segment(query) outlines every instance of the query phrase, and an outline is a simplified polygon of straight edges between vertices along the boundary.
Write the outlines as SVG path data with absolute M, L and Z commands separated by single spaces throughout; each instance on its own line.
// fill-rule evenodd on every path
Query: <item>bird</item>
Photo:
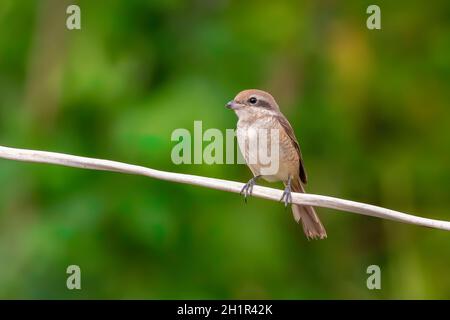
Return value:
M 280 201 L 284 201 L 286 207 L 292 200 L 291 192 L 305 192 L 304 186 L 307 182 L 307 175 L 299 144 L 292 127 L 287 119 L 282 113 L 276 101 L 272 95 L 262 90 L 254 89 L 248 89 L 238 93 L 235 98 L 227 103 L 226 107 L 234 111 L 238 118 L 236 133 L 239 148 L 247 165 L 253 174 L 253 178 L 246 183 L 241 191 L 245 199 L 252 194 L 253 187 L 260 177 L 269 182 L 283 181 L 285 188 Z M 307 239 L 325 239 L 327 235 L 326 231 L 317 214 L 312 206 L 292 204 L 292 210 L 295 221 L 302 224 Z M 259 131 L 267 133 L 273 131 L 278 133 L 278 141 L 274 141 L 278 149 L 277 168 L 270 173 L 258 157 L 261 146 L 257 142 L 263 140 L 259 138 Z M 270 134 L 270 138 L 266 138 L 267 145 L 273 143 L 274 137 Z

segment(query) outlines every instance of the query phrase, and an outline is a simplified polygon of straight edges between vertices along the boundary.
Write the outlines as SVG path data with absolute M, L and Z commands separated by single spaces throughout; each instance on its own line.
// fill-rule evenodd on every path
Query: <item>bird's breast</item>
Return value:
M 265 180 L 270 181 L 286 181 L 290 175 L 293 176 L 298 175 L 299 158 L 296 151 L 283 129 L 274 117 L 265 117 L 251 122 L 247 121 L 239 121 L 236 134 L 239 147 L 244 159 L 254 175 L 262 175 Z

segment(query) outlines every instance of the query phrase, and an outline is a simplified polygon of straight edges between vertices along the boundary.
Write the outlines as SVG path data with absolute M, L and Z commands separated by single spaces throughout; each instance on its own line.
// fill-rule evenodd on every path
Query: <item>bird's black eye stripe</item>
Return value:
M 257 102 L 257 98 L 255 97 L 250 97 L 248 101 L 249 101 L 250 104 L 256 104 Z
M 271 105 L 267 102 L 263 100 L 259 100 L 258 105 L 259 108 L 272 109 Z

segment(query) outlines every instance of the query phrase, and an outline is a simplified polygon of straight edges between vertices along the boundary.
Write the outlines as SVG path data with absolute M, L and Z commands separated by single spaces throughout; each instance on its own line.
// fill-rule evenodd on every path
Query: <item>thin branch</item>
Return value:
M 136 175 L 140 175 L 163 180 L 199 186 L 230 192 L 239 193 L 244 184 L 239 182 L 225 180 L 192 175 L 168 172 L 153 169 L 114 161 L 82 157 L 58 153 L 12 148 L 0 146 L 0 158 L 20 161 L 52 164 L 87 169 L 109 171 Z M 292 193 L 292 202 L 298 204 L 329 208 L 338 210 L 345 211 L 417 225 L 450 231 L 450 222 L 425 218 L 412 215 L 376 206 L 332 197 L 312 194 Z M 255 186 L 253 190 L 253 196 L 271 200 L 279 201 L 283 192 L 280 190 L 259 186 Z

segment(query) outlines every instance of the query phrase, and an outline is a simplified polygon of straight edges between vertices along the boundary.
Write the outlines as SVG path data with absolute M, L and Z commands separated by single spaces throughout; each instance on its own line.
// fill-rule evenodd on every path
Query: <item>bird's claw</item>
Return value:
M 285 200 L 284 201 L 285 207 L 292 203 L 292 197 L 290 185 L 287 185 L 280 200 L 281 201 Z
M 250 179 L 243 187 L 240 192 L 241 195 L 244 195 L 244 200 L 246 204 L 247 202 L 247 197 L 252 195 L 254 185 L 256 184 L 256 181 L 258 177 L 253 177 L 255 178 Z

